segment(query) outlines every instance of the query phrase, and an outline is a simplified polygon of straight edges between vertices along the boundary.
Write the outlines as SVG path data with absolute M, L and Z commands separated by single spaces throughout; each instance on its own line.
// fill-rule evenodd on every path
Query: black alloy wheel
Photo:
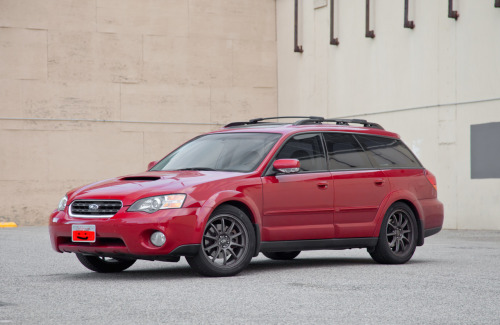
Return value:
M 416 247 L 418 232 L 416 220 L 414 213 L 405 203 L 397 202 L 390 207 L 386 213 L 381 228 L 377 246 L 369 252 L 375 261 L 385 264 L 399 264 L 406 263 L 413 255 Z
M 207 222 L 198 254 L 193 257 L 186 257 L 187 261 L 194 270 L 203 275 L 210 276 L 229 276 L 237 274 L 248 265 L 253 255 L 255 247 L 255 235 L 253 231 L 253 227 L 247 215 L 239 209 L 230 205 L 223 205 L 216 209 L 210 218 Z
M 76 253 L 78 260 L 87 268 L 93 271 L 101 273 L 113 273 L 120 272 L 128 268 L 133 265 L 137 261 L 134 259 L 120 259 L 108 257 L 99 256 L 85 255 L 80 253 Z

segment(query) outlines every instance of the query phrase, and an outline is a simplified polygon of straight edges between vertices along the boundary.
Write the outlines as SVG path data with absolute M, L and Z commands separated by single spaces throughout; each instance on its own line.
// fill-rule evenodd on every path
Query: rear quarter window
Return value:
M 356 137 L 368 154 L 373 162 L 380 168 L 422 168 L 422 166 L 415 156 L 401 140 L 385 137 L 362 135 L 356 135 Z

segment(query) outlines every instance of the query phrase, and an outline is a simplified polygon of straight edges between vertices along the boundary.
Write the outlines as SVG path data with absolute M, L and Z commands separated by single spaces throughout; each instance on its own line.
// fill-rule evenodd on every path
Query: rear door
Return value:
M 274 160 L 290 158 L 299 159 L 301 166 L 300 172 L 292 174 L 276 174 L 263 177 L 263 204 L 262 241 L 276 241 L 333 238 L 333 185 L 330 172 L 328 171 L 322 138 L 320 133 L 306 133 L 292 136 L 280 149 Z
M 382 202 L 389 192 L 389 186 L 387 178 L 382 171 L 374 168 L 367 154 L 353 135 L 346 133 L 324 133 L 325 141 L 328 153 L 328 163 L 332 175 L 334 187 L 334 216 L 335 238 L 370 237 L 376 225 L 375 217 Z

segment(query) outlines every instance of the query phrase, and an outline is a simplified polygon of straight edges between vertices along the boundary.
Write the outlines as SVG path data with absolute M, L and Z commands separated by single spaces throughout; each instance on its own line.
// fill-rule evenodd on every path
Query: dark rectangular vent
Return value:
M 126 181 L 153 181 L 161 179 L 159 178 L 161 177 L 153 176 L 133 176 L 129 177 L 125 177 L 121 178 L 121 180 Z

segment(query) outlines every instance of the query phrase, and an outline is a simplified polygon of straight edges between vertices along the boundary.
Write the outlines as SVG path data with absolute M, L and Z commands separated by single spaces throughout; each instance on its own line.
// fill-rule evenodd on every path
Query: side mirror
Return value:
M 291 173 L 295 173 L 299 172 L 300 168 L 300 164 L 299 160 L 295 159 L 279 159 L 275 161 L 274 160 L 273 167 L 274 169 L 282 173 L 288 174 Z
M 153 161 L 149 163 L 148 166 L 148 170 L 149 170 L 154 166 L 156 165 L 158 161 Z

